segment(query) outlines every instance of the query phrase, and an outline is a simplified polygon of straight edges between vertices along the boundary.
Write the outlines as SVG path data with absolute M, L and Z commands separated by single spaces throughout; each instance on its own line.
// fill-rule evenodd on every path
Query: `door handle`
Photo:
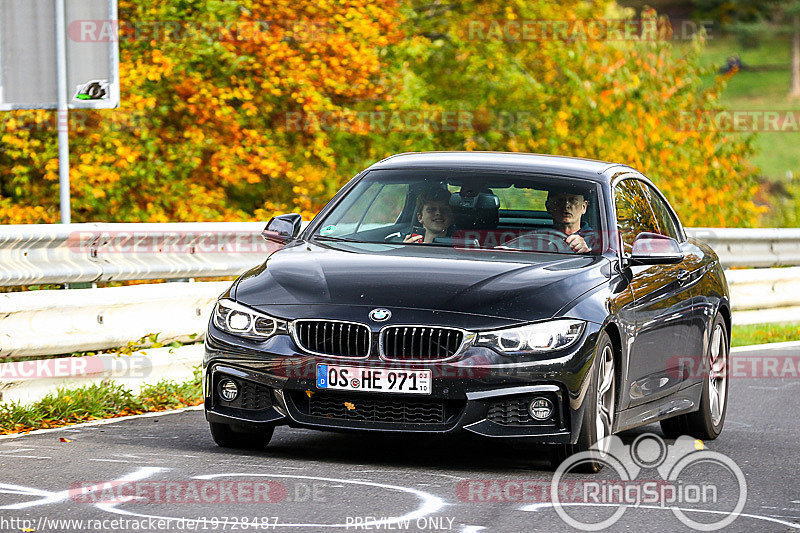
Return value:
M 682 285 L 689 281 L 690 276 L 690 272 L 686 270 L 682 269 L 680 269 L 677 273 L 677 277 L 678 283 Z

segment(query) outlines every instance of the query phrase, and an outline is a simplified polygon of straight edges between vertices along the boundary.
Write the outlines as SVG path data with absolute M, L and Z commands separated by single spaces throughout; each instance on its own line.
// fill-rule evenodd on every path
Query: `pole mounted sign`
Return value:
M 69 108 L 116 108 L 119 102 L 117 16 L 115 0 L 0 0 L 0 110 L 23 109 L 58 109 L 58 48 L 63 45 L 66 58 L 66 80 Z M 64 20 L 59 24 L 56 15 L 57 3 L 64 3 Z M 57 42 L 57 24 L 63 32 L 63 42 Z
M 58 109 L 58 121 L 61 221 L 70 223 L 68 137 L 68 109 L 101 109 L 114 108 L 119 105 L 119 68 L 117 0 L 0 0 L 0 111 L 20 109 Z

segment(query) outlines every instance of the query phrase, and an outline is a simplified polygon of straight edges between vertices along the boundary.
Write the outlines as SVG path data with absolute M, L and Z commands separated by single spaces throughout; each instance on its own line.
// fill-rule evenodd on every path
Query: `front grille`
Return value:
M 341 357 L 368 357 L 370 344 L 370 329 L 366 325 L 353 323 L 317 320 L 304 320 L 295 322 L 296 341 L 304 351 L 317 354 Z
M 433 327 L 409 326 L 386 327 L 382 334 L 382 355 L 388 359 L 409 360 L 432 360 L 445 359 L 456 354 L 464 339 L 463 331 L 453 329 Z
M 463 409 L 463 402 L 428 399 L 418 399 L 398 397 L 391 398 L 362 396 L 347 394 L 317 392 L 309 396 L 297 394 L 292 397 L 294 405 L 303 413 L 311 416 L 337 420 L 372 422 L 430 424 L 439 424 L 448 422 Z
M 217 396 L 218 404 L 222 406 L 250 410 L 261 410 L 266 409 L 272 405 L 270 393 L 270 388 L 253 382 L 235 378 L 225 375 L 219 375 L 215 384 L 215 389 Z M 232 401 L 226 401 L 220 397 L 217 388 L 218 384 L 221 380 L 226 378 L 231 379 L 236 383 L 239 390 L 238 396 Z
M 558 409 L 555 397 L 547 396 L 556 408 L 552 418 L 544 421 L 539 421 L 532 418 L 528 411 L 528 406 L 534 396 L 521 396 L 509 398 L 491 403 L 488 410 L 487 419 L 491 421 L 502 425 L 511 426 L 544 425 L 555 425 L 558 421 Z

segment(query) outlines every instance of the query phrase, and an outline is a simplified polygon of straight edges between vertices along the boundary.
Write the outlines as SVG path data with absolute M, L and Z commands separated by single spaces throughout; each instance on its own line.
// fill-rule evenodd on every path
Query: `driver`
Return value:
M 588 202 L 581 192 L 566 190 L 550 190 L 548 194 L 545 206 L 548 213 L 552 216 L 554 228 L 566 235 L 565 241 L 573 252 L 580 253 L 586 253 L 591 251 L 591 245 L 594 240 L 592 231 L 588 225 L 581 226 L 582 215 L 587 212 Z
M 416 216 L 424 231 L 424 235 L 412 233 L 406 236 L 402 242 L 407 243 L 431 243 L 436 237 L 445 237 L 454 220 L 452 209 L 449 204 L 451 193 L 445 189 L 439 188 L 431 188 L 420 193 L 416 201 Z

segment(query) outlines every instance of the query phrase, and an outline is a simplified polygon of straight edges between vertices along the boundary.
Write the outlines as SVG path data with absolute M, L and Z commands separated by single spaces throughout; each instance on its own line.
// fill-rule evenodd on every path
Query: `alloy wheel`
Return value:
M 726 398 L 727 355 L 724 343 L 724 337 L 722 326 L 718 324 L 713 331 L 709 353 L 709 370 L 708 375 L 709 385 L 708 389 L 712 422 L 715 427 L 720 423 L 724 410 Z
M 597 442 L 611 435 L 613 426 L 614 416 L 615 386 L 614 388 L 614 364 L 613 351 L 610 345 L 606 345 L 603 350 L 598 365 L 598 372 L 597 409 L 596 432 Z M 600 451 L 603 456 L 608 452 L 609 444 L 607 440 L 601 447 Z

